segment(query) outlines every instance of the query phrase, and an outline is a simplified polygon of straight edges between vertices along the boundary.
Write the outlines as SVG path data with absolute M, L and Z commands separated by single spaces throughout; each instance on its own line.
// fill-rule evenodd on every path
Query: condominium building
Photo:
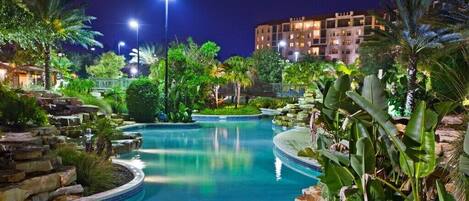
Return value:
M 360 43 L 362 43 L 365 35 L 370 34 L 372 29 L 382 27 L 377 23 L 376 16 L 372 15 L 367 12 L 358 12 L 350 11 L 327 15 L 308 17 L 303 17 L 291 18 L 288 20 L 264 23 L 257 26 L 255 32 L 255 50 L 266 48 L 273 48 L 281 53 L 285 58 L 294 61 L 306 55 L 318 56 L 330 60 L 340 60 L 348 64 L 352 63 L 358 58 L 359 54 L 358 50 Z

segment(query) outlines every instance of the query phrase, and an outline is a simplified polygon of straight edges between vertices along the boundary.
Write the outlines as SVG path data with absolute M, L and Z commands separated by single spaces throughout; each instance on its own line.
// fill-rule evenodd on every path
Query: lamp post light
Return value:
M 168 89 L 169 75 L 168 68 L 169 64 L 168 57 L 169 47 L 168 34 L 169 22 L 168 24 L 169 12 L 169 0 L 165 0 L 165 78 L 164 82 L 165 81 L 164 85 L 165 89 L 164 93 L 165 99 L 165 114 L 167 115 L 169 114 L 168 107 Z
M 131 77 L 135 77 L 138 73 L 138 68 L 131 67 L 130 71 L 131 75 Z
M 140 66 L 140 56 L 139 39 L 139 33 L 140 25 L 138 21 L 133 19 L 129 21 L 129 24 L 130 28 L 136 30 L 137 44 L 137 71 L 139 70 Z
M 281 42 L 280 40 L 277 46 L 279 54 L 280 53 L 280 49 L 282 46 L 282 48 L 286 46 L 286 43 L 283 39 Z
M 123 47 L 127 44 L 123 41 L 120 41 L 118 44 L 118 55 L 121 55 L 121 47 Z
M 294 51 L 295 61 L 296 62 L 298 62 L 299 57 L 300 53 L 301 52 L 296 51 L 295 53 Z

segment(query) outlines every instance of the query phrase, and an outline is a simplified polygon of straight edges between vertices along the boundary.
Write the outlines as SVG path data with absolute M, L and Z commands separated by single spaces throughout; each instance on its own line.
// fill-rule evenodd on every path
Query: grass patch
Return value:
M 234 105 L 228 105 L 230 106 L 225 106 L 218 108 L 207 108 L 201 111 L 200 114 L 207 115 L 253 115 L 260 114 L 260 110 L 255 107 L 251 106 L 240 106 L 237 108 L 236 109 Z

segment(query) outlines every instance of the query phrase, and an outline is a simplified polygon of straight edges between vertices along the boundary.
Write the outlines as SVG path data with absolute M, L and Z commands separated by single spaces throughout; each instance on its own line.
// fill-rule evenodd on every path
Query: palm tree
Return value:
M 461 35 L 457 33 L 453 33 L 445 29 L 433 29 L 430 25 L 421 23 L 424 17 L 432 4 L 433 0 L 395 0 L 397 7 L 397 22 L 392 22 L 389 20 L 381 20 L 385 27 L 385 30 L 379 29 L 374 30 L 375 34 L 370 37 L 366 45 L 376 45 L 388 48 L 392 51 L 398 50 L 405 61 L 407 68 L 407 84 L 406 107 L 406 112 L 411 112 L 415 104 L 415 97 L 418 86 L 417 80 L 418 64 L 425 60 L 432 49 L 439 48 L 443 48 L 446 44 L 459 41 L 461 40 Z M 395 13 L 391 8 L 388 13 L 392 14 Z
M 226 70 L 226 66 L 222 64 L 218 64 L 218 65 L 215 64 L 214 66 L 213 64 L 210 70 L 210 77 L 212 78 L 211 82 L 214 84 L 213 89 L 213 91 L 215 99 L 215 104 L 218 109 L 219 103 L 219 93 L 220 85 L 225 83 L 226 81 L 226 74 L 227 76 Z
M 45 87 L 48 91 L 51 87 L 50 78 L 50 70 L 51 48 L 58 46 L 61 43 L 66 42 L 75 45 L 80 45 L 87 49 L 90 46 L 97 46 L 102 47 L 102 44 L 94 39 L 97 36 L 101 36 L 102 34 L 90 29 L 92 28 L 86 24 L 97 18 L 85 14 L 85 9 L 82 5 L 78 5 L 72 0 L 24 0 L 22 2 L 33 15 L 34 17 L 44 30 L 45 34 L 40 38 L 39 45 L 43 51 L 44 55 L 45 83 Z
M 139 48 L 140 50 L 140 64 L 146 65 L 150 66 L 157 63 L 159 61 L 159 57 L 163 54 L 163 50 L 162 47 L 151 44 L 146 44 Z M 137 63 L 138 57 L 138 53 L 137 49 L 132 49 L 132 51 L 129 55 L 132 57 L 130 61 L 130 63 Z
M 237 108 L 239 106 L 241 93 L 241 88 L 244 87 L 248 87 L 252 85 L 253 83 L 253 78 L 255 74 L 255 71 L 252 64 L 252 60 L 243 58 L 244 57 L 237 56 L 233 56 L 226 60 L 225 63 L 226 64 L 228 69 L 226 70 L 228 71 L 227 78 L 235 84 L 236 103 L 235 107 Z

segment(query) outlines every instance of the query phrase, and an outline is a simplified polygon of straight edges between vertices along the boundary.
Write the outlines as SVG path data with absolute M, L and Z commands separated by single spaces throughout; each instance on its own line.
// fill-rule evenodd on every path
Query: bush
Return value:
M 93 81 L 86 79 L 74 79 L 70 80 L 63 90 L 66 91 L 71 91 L 83 94 L 89 94 L 95 85 Z
M 114 175 L 113 176 L 114 169 L 112 164 L 109 160 L 104 160 L 100 157 L 94 154 L 86 153 L 78 150 L 74 147 L 70 146 L 66 146 L 60 148 L 55 151 L 56 154 L 61 157 L 64 165 L 69 166 L 75 166 L 77 173 L 77 182 L 85 187 L 85 195 L 90 195 L 108 190 L 114 187 L 114 181 L 113 183 Z
M 260 112 L 256 107 L 250 106 L 241 106 L 237 108 L 235 108 L 234 104 L 233 106 L 229 105 L 231 106 L 226 106 L 221 108 L 211 109 L 208 108 L 201 111 L 200 114 L 207 115 L 253 115 L 260 114 Z
M 14 92 L 0 85 L 0 95 L 1 99 L 0 104 L 0 124 L 11 128 L 15 130 L 23 130 L 30 126 L 42 126 L 48 123 L 47 115 L 43 109 L 38 106 L 35 98 L 25 96 L 21 96 Z
M 287 104 L 292 102 L 292 99 L 279 99 L 267 97 L 258 97 L 254 99 L 250 101 L 249 100 L 249 105 L 258 108 L 262 108 L 275 109 L 285 107 Z
M 111 107 L 113 112 L 119 114 L 127 113 L 126 100 L 126 95 L 125 91 L 121 88 L 119 87 L 115 87 L 109 90 L 104 93 L 104 99 Z
M 132 82 L 128 88 L 126 94 L 127 94 L 126 99 L 127 106 L 130 117 L 134 118 L 135 121 L 141 123 L 150 123 L 155 121 L 155 116 L 159 110 L 159 106 L 158 102 L 159 98 L 159 92 L 158 85 L 146 78 L 141 78 Z

